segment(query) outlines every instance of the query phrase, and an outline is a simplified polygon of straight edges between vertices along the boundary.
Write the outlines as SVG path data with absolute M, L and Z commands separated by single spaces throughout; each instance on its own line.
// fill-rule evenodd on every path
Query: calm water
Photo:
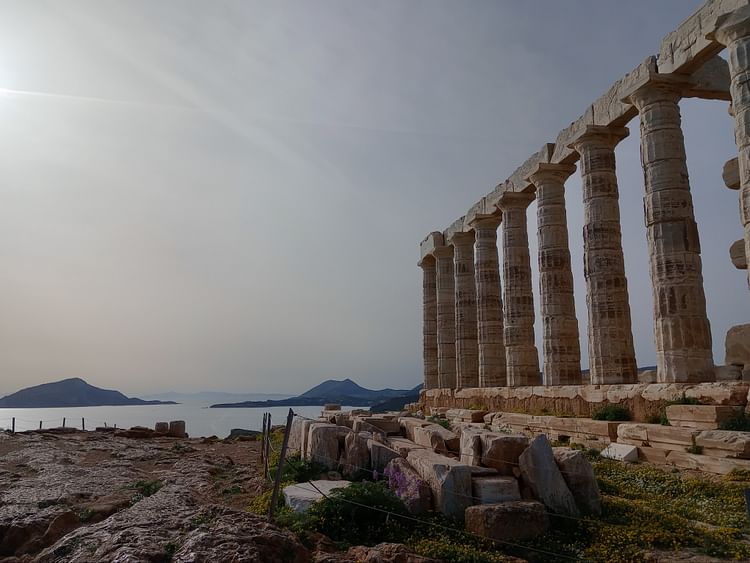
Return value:
M 86 429 L 92 429 L 105 424 L 125 428 L 138 425 L 153 428 L 156 421 L 185 420 L 188 434 L 192 437 L 202 437 L 215 435 L 221 438 L 227 437 L 233 427 L 260 431 L 264 412 L 271 412 L 273 424 L 285 424 L 289 407 L 218 409 L 210 409 L 199 405 L 181 404 L 176 405 L 121 406 L 38 409 L 8 409 L 0 408 L 0 428 L 10 428 L 12 416 L 16 418 L 16 431 L 38 429 L 41 420 L 45 428 L 61 426 L 65 417 L 67 426 L 81 428 L 81 418 L 85 419 Z M 294 412 L 306 417 L 317 418 L 322 410 L 322 406 L 293 407 Z M 341 407 L 347 409 L 352 407 Z

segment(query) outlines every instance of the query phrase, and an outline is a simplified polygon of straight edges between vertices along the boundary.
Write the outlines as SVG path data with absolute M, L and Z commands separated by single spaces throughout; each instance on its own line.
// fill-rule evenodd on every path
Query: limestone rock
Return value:
M 471 505 L 472 493 L 472 475 L 471 468 L 455 460 L 426 449 L 409 451 L 407 461 L 428 485 L 432 492 L 435 510 L 457 518 L 462 517 L 466 508 Z
M 727 333 L 725 343 L 725 365 L 731 365 L 745 366 L 750 365 L 750 324 L 744 324 L 731 327 Z
M 415 514 L 423 514 L 430 510 L 432 505 L 432 493 L 429 486 L 411 466 L 405 459 L 399 458 L 395 458 L 389 462 L 384 471 L 384 475 L 388 480 L 388 485 L 405 504 L 410 513 Z
M 601 457 L 614 460 L 632 462 L 638 461 L 639 456 L 638 454 L 639 448 L 632 445 L 617 443 L 611 443 L 600 453 Z
M 713 429 L 717 429 L 720 423 L 730 419 L 738 414 L 742 409 L 741 407 L 708 405 L 670 405 L 666 407 L 666 416 L 672 426 L 678 427 L 700 429 L 708 430 Z
M 495 433 L 484 433 L 482 436 L 482 444 L 481 448 L 482 452 L 481 464 L 487 467 L 496 468 L 501 475 L 513 475 L 513 468 L 518 466 L 520 456 L 529 445 L 529 438 L 520 434 L 510 435 Z
M 388 436 L 385 442 L 389 447 L 399 453 L 400 456 L 405 458 L 412 449 L 423 449 L 424 447 L 416 444 L 410 440 L 400 437 Z
M 472 495 L 476 504 L 492 504 L 504 502 L 521 500 L 519 485 L 517 479 L 511 476 L 482 476 L 472 478 Z
M 411 417 L 403 417 L 398 419 L 402 435 L 403 434 L 408 440 L 414 441 L 414 429 L 431 425 L 431 423 L 425 420 Z
M 539 500 L 552 512 L 572 516 L 578 516 L 579 512 L 575 500 L 564 479 L 555 461 L 552 448 L 546 436 L 542 434 L 533 439 L 526 450 L 519 456 L 519 462 L 524 482 L 529 486 L 535 497 Z
M 597 516 L 601 514 L 601 496 L 592 466 L 582 451 L 568 448 L 553 448 L 553 455 L 566 483 L 574 498 L 577 506 L 582 514 L 591 514 Z
M 548 517 L 543 504 L 535 501 L 513 501 L 496 504 L 475 505 L 466 509 L 465 516 L 466 530 L 471 533 L 496 540 L 518 540 L 534 538 L 544 533 L 547 529 L 549 524 Z
M 708 430 L 699 433 L 695 439 L 696 445 L 704 449 L 704 454 L 710 451 L 718 453 L 717 457 L 733 457 L 750 459 L 750 432 L 715 430 Z
M 286 505 L 296 512 L 304 512 L 313 504 L 326 496 L 334 490 L 347 487 L 351 485 L 351 481 L 341 480 L 337 481 L 329 480 L 315 480 L 311 484 L 306 482 L 289 485 L 283 489 L 283 493 Z
M 692 454 L 682 451 L 671 451 L 667 453 L 666 462 L 672 465 L 683 468 L 719 474 L 726 474 L 735 469 L 750 471 L 750 460 L 723 458 L 715 458 L 710 456 L 697 454 Z

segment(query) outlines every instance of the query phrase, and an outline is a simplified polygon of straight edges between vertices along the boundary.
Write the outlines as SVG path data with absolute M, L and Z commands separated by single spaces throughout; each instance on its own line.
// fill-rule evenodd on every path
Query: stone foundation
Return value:
M 663 413 L 663 409 L 669 402 L 678 400 L 682 397 L 698 399 L 702 404 L 747 407 L 750 383 L 742 381 L 726 381 L 694 384 L 672 383 L 608 385 L 571 385 L 547 387 L 541 386 L 447 389 L 429 389 L 421 391 L 420 400 L 410 408 L 430 414 L 432 408 L 460 408 L 499 412 L 517 412 L 531 414 L 544 414 L 557 416 L 590 417 L 598 410 L 607 405 L 616 405 L 628 409 L 632 420 L 644 422 Z

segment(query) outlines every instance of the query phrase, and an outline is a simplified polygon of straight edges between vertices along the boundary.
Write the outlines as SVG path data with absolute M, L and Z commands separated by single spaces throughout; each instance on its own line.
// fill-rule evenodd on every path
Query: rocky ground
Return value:
M 429 560 L 410 555 L 400 546 L 386 546 L 339 554 L 323 540 L 317 554 L 301 544 L 293 535 L 244 510 L 250 500 L 264 485 L 259 472 L 259 443 L 251 441 L 232 442 L 213 439 L 181 439 L 167 438 L 133 439 L 101 432 L 0 434 L 0 561 L 49 563 L 56 562 L 232 562 L 383 561 L 425 563 Z

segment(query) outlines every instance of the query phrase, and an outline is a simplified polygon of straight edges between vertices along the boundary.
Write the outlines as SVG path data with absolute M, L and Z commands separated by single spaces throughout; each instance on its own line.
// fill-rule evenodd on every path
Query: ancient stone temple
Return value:
M 728 334 L 726 368 L 715 368 L 703 283 L 700 237 L 695 219 L 680 114 L 680 100 L 687 97 L 726 101 L 734 121 L 738 155 L 730 155 L 722 175 L 728 188 L 739 191 L 740 240 L 733 244 L 728 255 L 738 269 L 746 270 L 750 242 L 750 0 L 709 0 L 663 40 L 657 55 L 651 56 L 616 83 L 579 117 L 446 228 L 430 233 L 421 243 L 419 264 L 424 273 L 424 380 L 427 402 L 449 391 L 453 397 L 471 397 L 470 389 L 527 389 L 516 393 L 556 395 L 554 389 L 575 386 L 618 386 L 639 384 L 631 324 L 631 306 L 621 240 L 621 222 L 615 148 L 628 134 L 639 134 L 643 172 L 644 233 L 648 246 L 657 365 L 654 380 L 639 383 L 695 385 L 723 380 L 750 378 L 750 366 L 744 363 L 750 348 L 750 324 L 732 328 Z M 576 311 L 573 290 L 573 270 L 581 265 L 571 263 L 566 209 L 582 205 L 584 213 L 583 244 L 587 311 Z M 538 256 L 530 257 L 526 215 L 532 203 L 536 203 Z M 565 181 L 577 172 L 582 176 L 583 202 L 566 197 Z M 590 375 L 582 378 L 580 338 L 588 340 Z M 534 323 L 537 304 L 541 315 L 541 351 L 535 345 Z M 538 262 L 539 288 L 532 287 L 531 258 Z M 579 334 L 578 314 L 586 317 L 587 334 Z M 637 119 L 638 133 L 626 126 Z

